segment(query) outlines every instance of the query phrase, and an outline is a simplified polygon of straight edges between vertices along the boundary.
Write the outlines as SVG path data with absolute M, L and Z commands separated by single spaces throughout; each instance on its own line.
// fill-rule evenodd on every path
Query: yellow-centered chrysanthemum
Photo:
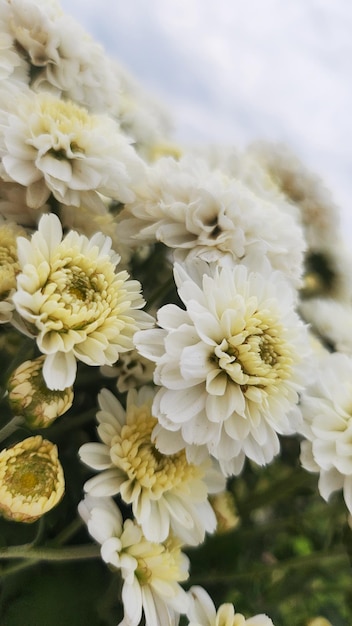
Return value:
M 65 488 L 63 470 L 58 458 L 57 446 L 38 435 L 26 439 L 0 452 L 0 512 L 6 519 L 28 523 L 33 522 L 49 511 L 61 500 Z
M 154 382 L 160 386 L 153 403 L 153 412 L 159 423 L 154 432 L 157 447 L 165 453 L 186 447 L 188 459 L 199 458 L 199 452 L 208 450 L 219 462 L 225 474 L 237 474 L 241 471 L 245 456 L 262 465 L 271 461 L 280 448 L 277 434 L 291 434 L 296 431 L 302 419 L 298 408 L 299 392 L 304 388 L 309 348 L 306 329 L 295 312 L 295 293 L 281 272 L 250 272 L 242 265 L 213 267 L 199 260 L 184 266 L 176 264 L 174 273 L 179 295 L 187 310 L 171 304 L 162 307 L 158 312 L 158 321 L 160 328 L 138 332 L 135 337 L 136 346 L 142 355 L 155 362 Z
M 26 187 L 26 202 L 30 207 L 40 209 L 52 194 L 60 202 L 66 205 L 77 206 L 84 204 L 99 211 L 105 209 L 99 192 L 120 202 L 126 202 L 134 199 L 133 187 L 144 174 L 144 165 L 115 121 L 107 115 L 92 115 L 84 108 L 71 101 L 61 99 L 52 94 L 44 92 L 36 93 L 29 91 L 14 99 L 11 112 L 4 116 L 2 122 L 2 136 L 0 140 L 1 173 L 4 180 L 16 182 Z
M 132 504 L 132 510 L 147 539 L 151 541 L 164 541 L 171 530 L 187 544 L 197 544 L 204 540 L 205 532 L 213 532 L 216 527 L 216 517 L 208 499 L 208 493 L 219 492 L 225 488 L 225 479 L 209 460 L 197 465 L 188 462 L 184 450 L 168 455 L 163 454 L 157 449 L 153 440 L 153 431 L 158 422 L 151 412 L 151 407 L 154 392 L 145 386 L 138 393 L 134 390 L 128 391 L 126 412 L 115 396 L 105 388 L 99 395 L 100 410 L 97 415 L 99 423 L 98 431 L 103 443 L 85 443 L 80 449 L 80 456 L 85 463 L 95 469 L 104 471 L 88 481 L 85 486 L 86 491 L 93 496 L 99 497 L 120 494 L 125 503 Z
M 179 583 L 187 580 L 189 563 L 187 556 L 181 552 L 181 543 L 172 537 L 163 543 L 150 542 L 145 538 L 141 529 L 134 520 L 128 519 L 123 523 L 121 513 L 115 503 L 110 498 L 94 498 L 88 495 L 79 505 L 79 512 L 85 522 L 92 537 L 101 544 L 101 555 L 103 560 L 114 568 L 120 570 L 123 579 L 122 598 L 124 609 L 124 620 L 120 623 L 132 626 L 139 626 L 143 612 L 146 626 L 169 626 L 178 623 L 179 614 L 187 612 L 188 596 Z
M 145 304 L 140 292 L 141 287 L 138 281 L 130 280 L 127 271 L 115 272 L 121 258 L 111 250 L 111 239 L 97 232 L 91 239 L 72 230 L 63 238 L 62 225 L 55 214 L 42 215 L 37 231 L 30 241 L 18 237 L 18 253 L 21 271 L 17 278 L 17 290 L 13 299 L 17 310 L 35 336 L 39 350 L 46 355 L 43 367 L 43 377 L 49 389 L 65 389 L 73 384 L 76 374 L 76 359 L 90 365 L 111 365 L 117 361 L 119 353 L 134 349 L 133 336 L 138 328 L 149 327 L 151 318 L 145 313 L 137 310 Z

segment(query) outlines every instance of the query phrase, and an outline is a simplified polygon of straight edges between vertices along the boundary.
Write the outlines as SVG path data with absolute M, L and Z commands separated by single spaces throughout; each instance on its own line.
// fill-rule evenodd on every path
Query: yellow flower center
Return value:
M 159 452 L 151 440 L 151 434 L 158 420 L 152 416 L 148 407 L 133 407 L 133 411 L 129 412 L 127 419 L 127 423 L 123 426 L 119 435 L 114 436 L 110 451 L 112 462 L 126 473 L 132 484 L 138 483 L 141 488 L 149 491 L 157 498 L 167 491 L 188 482 L 192 478 L 202 476 L 202 470 L 187 462 L 184 450 L 172 455 L 164 455 Z
M 71 101 L 63 100 L 58 100 L 46 95 L 41 95 L 39 101 L 40 116 L 38 120 L 38 134 L 52 134 L 53 129 L 62 134 L 67 135 L 84 128 L 90 129 L 93 125 L 94 117 L 90 116 L 86 109 L 77 105 Z
M 21 456 L 10 459 L 3 479 L 8 491 L 14 496 L 19 496 L 25 499 L 35 499 L 36 496 L 42 496 L 49 497 L 55 489 L 56 481 L 56 473 L 48 460 L 47 456 L 42 457 L 30 451 L 26 451 Z
M 180 543 L 176 540 L 171 538 L 161 544 L 154 543 L 144 540 L 137 544 L 128 548 L 128 553 L 136 558 L 138 563 L 135 574 L 141 586 L 150 584 L 154 580 L 159 579 L 166 582 L 179 582 L 187 579 L 189 573 L 182 572 Z
M 224 340 L 215 348 L 215 355 L 218 360 L 219 367 L 224 370 L 230 379 L 241 386 L 251 386 L 266 387 L 275 384 L 279 381 L 289 378 L 293 362 L 293 358 L 289 345 L 285 340 L 285 332 L 281 323 L 267 310 L 257 311 L 248 318 L 243 320 L 235 334 Z

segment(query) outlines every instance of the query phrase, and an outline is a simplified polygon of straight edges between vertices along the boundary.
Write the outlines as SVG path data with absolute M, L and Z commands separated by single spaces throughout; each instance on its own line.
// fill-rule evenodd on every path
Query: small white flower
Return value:
M 243 615 L 236 612 L 232 604 L 228 603 L 222 604 L 217 611 L 208 593 L 201 586 L 194 586 L 189 589 L 190 605 L 187 615 L 189 622 L 188 626 L 274 626 L 272 620 L 267 616 L 262 614 L 246 619 Z
M 115 272 L 120 257 L 111 250 L 111 240 L 98 232 L 90 239 L 72 230 L 64 238 L 60 221 L 54 214 L 42 215 L 37 231 L 30 240 L 18 237 L 18 254 L 21 271 L 17 277 L 17 291 L 13 298 L 16 309 L 34 333 L 39 350 L 46 355 L 43 371 L 43 376 L 49 389 L 65 389 L 73 384 L 76 374 L 76 359 L 90 365 L 112 365 L 117 360 L 119 353 L 134 349 L 133 336 L 137 329 L 150 326 L 151 317 L 144 312 L 138 311 L 144 304 L 138 281 L 130 280 L 127 271 Z
M 113 501 L 107 498 L 93 498 L 88 496 L 79 505 L 78 510 L 93 538 L 101 544 L 101 555 L 103 560 L 114 568 L 120 570 L 123 581 L 122 598 L 124 609 L 124 618 L 118 626 L 138 626 L 144 612 L 145 626 L 177 626 L 179 614 L 186 612 L 188 605 L 188 596 L 179 583 L 188 579 L 189 559 L 181 552 L 179 543 L 171 538 L 165 543 L 153 543 L 146 540 L 139 526 L 133 521 L 129 519 L 123 523 L 121 513 Z
M 156 445 L 166 454 L 186 446 L 190 460 L 202 445 L 218 460 L 225 474 L 240 473 L 245 456 L 262 465 L 269 462 L 279 450 L 278 434 L 291 434 L 296 431 L 301 418 L 298 406 L 298 392 L 302 390 L 305 380 L 306 363 L 309 352 L 306 329 L 294 311 L 293 291 L 279 272 L 272 272 L 266 277 L 258 273 L 249 273 L 244 266 L 210 268 L 200 262 L 188 267 L 188 272 L 181 266 L 175 265 L 175 278 L 180 298 L 185 303 L 186 311 L 174 305 L 166 305 L 158 311 L 158 323 L 161 328 L 137 333 L 135 339 L 137 348 L 142 354 L 156 363 L 154 380 L 160 387 L 153 404 L 153 413 L 161 424 L 155 427 Z
M 352 358 L 339 352 L 326 355 L 320 359 L 315 382 L 309 386 L 303 394 L 301 400 L 301 404 L 304 421 L 301 431 L 306 438 L 302 445 L 301 461 L 304 468 L 310 471 L 320 473 L 318 488 L 323 498 L 327 501 L 333 492 L 342 489 L 347 508 L 352 514 L 352 366 Z
M 208 460 L 198 466 L 188 463 L 183 450 L 169 456 L 161 454 L 155 447 L 152 437 L 152 432 L 157 422 L 150 411 L 154 392 L 150 389 L 144 386 L 138 393 L 134 390 L 128 391 L 126 412 L 115 396 L 105 388 L 99 395 L 100 410 L 97 415 L 99 423 L 98 431 L 103 443 L 87 443 L 81 447 L 79 453 L 82 460 L 88 465 L 102 472 L 85 483 L 85 490 L 93 496 L 111 496 L 119 493 L 125 502 L 132 505 L 132 511 L 146 538 L 151 541 L 164 541 L 171 531 L 185 543 L 196 545 L 204 540 L 205 532 L 213 532 L 216 527 L 216 516 L 207 498 L 208 492 L 213 493 L 221 491 L 225 488 L 225 480 L 219 471 Z
M 105 210 L 104 204 L 99 196 L 99 192 L 121 202 L 132 201 L 134 197 L 133 186 L 144 173 L 144 165 L 113 119 L 102 115 L 90 115 L 87 110 L 70 101 L 65 101 L 47 93 L 36 94 L 29 92 L 19 98 L 15 110 L 3 114 L 3 132 L 0 144 L 1 168 L 2 175 L 5 180 L 19 183 L 27 188 L 26 201 L 29 206 L 38 209 L 46 202 L 51 193 L 61 203 L 78 207 L 82 203 L 97 210 Z

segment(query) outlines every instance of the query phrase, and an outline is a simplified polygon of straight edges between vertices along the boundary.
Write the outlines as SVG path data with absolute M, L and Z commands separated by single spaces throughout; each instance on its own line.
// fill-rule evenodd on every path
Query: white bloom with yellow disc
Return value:
M 186 612 L 188 605 L 188 596 L 179 583 L 188 579 L 189 558 L 181 551 L 179 541 L 169 538 L 165 543 L 154 543 L 146 540 L 141 529 L 131 518 L 123 522 L 120 511 L 111 498 L 95 498 L 88 496 L 79 505 L 78 510 L 92 537 L 101 544 L 101 555 L 103 560 L 115 569 L 120 570 L 123 581 L 122 598 L 124 609 L 124 618 L 118 626 L 139 626 L 143 612 L 146 626 L 177 626 L 179 614 Z
M 200 261 L 186 267 L 175 265 L 175 278 L 179 295 L 187 310 L 172 304 L 162 307 L 157 314 L 160 328 L 138 332 L 134 339 L 141 354 L 156 363 L 154 382 L 160 386 L 153 404 L 153 412 L 159 422 L 154 431 L 157 447 L 168 455 L 186 446 L 189 460 L 198 459 L 201 448 L 218 459 L 225 474 L 240 473 L 246 456 L 262 466 L 271 461 L 280 448 L 278 434 L 291 434 L 296 431 L 301 419 L 298 403 L 298 394 L 304 387 L 309 350 L 306 328 L 294 311 L 295 303 L 294 293 L 282 274 L 278 272 L 270 272 L 267 276 L 254 272 L 248 272 L 245 266 L 219 267 L 212 268 Z
M 171 531 L 185 543 L 196 545 L 204 540 L 205 532 L 213 532 L 216 528 L 216 517 L 212 507 L 208 500 L 208 494 L 223 491 L 225 487 L 225 479 L 219 470 L 207 459 L 200 465 L 188 463 L 184 449 L 170 456 L 158 452 L 151 435 L 158 421 L 153 415 L 151 409 L 154 391 L 144 386 L 140 391 L 130 390 L 127 397 L 126 412 L 114 395 L 108 389 L 103 389 L 99 396 L 100 410 L 97 415 L 99 423 L 98 432 L 103 443 L 87 443 L 80 448 L 79 455 L 84 462 L 101 473 L 87 481 L 84 489 L 93 496 L 111 496 L 119 493 L 125 502 L 132 505 L 132 511 L 146 538 L 151 541 L 164 541 Z
M 21 271 L 17 278 L 17 291 L 13 298 L 16 309 L 36 337 L 38 348 L 46 356 L 43 368 L 43 377 L 49 389 L 65 389 L 73 384 L 76 374 L 76 359 L 93 366 L 112 365 L 119 358 L 119 353 L 134 349 L 133 337 L 136 330 L 150 326 L 151 317 L 144 312 L 138 310 L 145 304 L 140 292 L 141 287 L 138 281 L 130 280 L 127 271 L 115 272 L 120 257 L 111 250 L 111 239 L 98 232 L 90 239 L 72 230 L 63 238 L 61 223 L 56 215 L 42 215 L 38 228 L 30 240 L 18 237 L 18 254 Z

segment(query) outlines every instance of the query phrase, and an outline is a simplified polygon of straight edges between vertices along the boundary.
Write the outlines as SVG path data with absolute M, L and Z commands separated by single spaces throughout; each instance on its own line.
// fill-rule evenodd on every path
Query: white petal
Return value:
M 57 352 L 59 353 L 47 355 L 44 362 L 43 371 L 43 377 L 49 389 L 56 390 L 63 390 L 68 387 L 72 386 L 76 378 L 77 362 L 72 352 L 67 353 L 61 352 Z

